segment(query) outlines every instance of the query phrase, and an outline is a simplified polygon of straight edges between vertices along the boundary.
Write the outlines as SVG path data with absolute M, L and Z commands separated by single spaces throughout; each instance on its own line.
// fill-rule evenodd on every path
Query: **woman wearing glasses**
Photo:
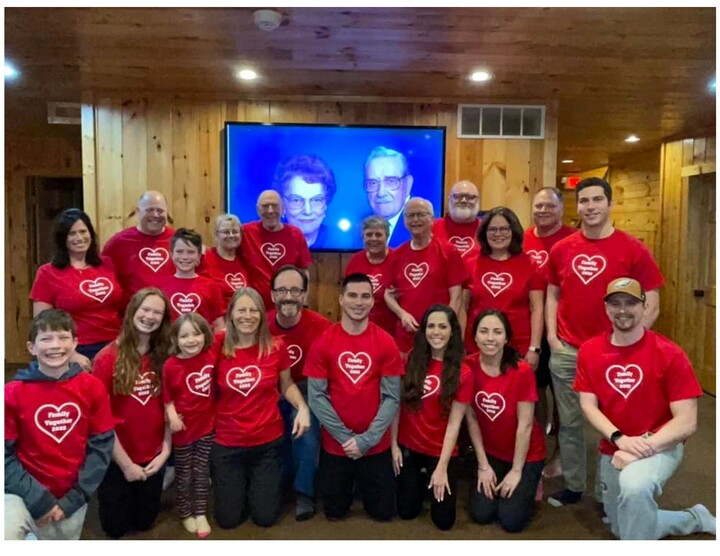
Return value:
M 250 286 L 247 273 L 239 249 L 242 239 L 241 223 L 238 217 L 232 214 L 221 214 L 216 218 L 215 229 L 216 247 L 209 248 L 203 253 L 202 260 L 197 269 L 198 274 L 214 280 L 220 285 L 224 303 L 223 307 L 226 307 L 233 294 L 238 288 Z
M 305 236 L 308 246 L 322 247 L 326 241 L 328 233 L 327 227 L 323 224 L 328 206 L 336 192 L 336 185 L 333 173 L 323 160 L 313 155 L 298 155 L 283 161 L 276 169 L 272 188 L 282 195 L 286 221 L 300 229 Z
M 281 448 L 283 444 L 284 427 L 278 404 L 278 385 L 283 396 L 297 411 L 291 434 L 297 438 L 304 434 L 310 426 L 309 408 L 291 377 L 291 361 L 284 341 L 273 337 L 269 332 L 265 307 L 260 294 L 252 288 L 240 288 L 234 294 L 225 316 L 226 329 L 215 336 L 215 348 L 219 353 L 215 376 L 217 393 L 215 416 L 215 441 L 211 452 L 212 478 L 215 518 L 219 526 L 225 529 L 237 527 L 250 516 L 257 525 L 264 527 L 272 526 L 280 515 L 282 491 L 282 469 Z
M 480 253 L 471 276 L 468 288 L 463 291 L 463 301 L 465 305 L 468 325 L 465 332 L 465 346 L 468 353 L 478 352 L 471 325 L 480 313 L 488 309 L 500 310 L 507 315 L 513 330 L 512 345 L 534 369 L 537 365 L 543 328 L 544 281 L 529 257 L 522 252 L 523 229 L 513 210 L 501 206 L 493 209 L 485 216 L 478 231 L 477 238 L 480 248 Z

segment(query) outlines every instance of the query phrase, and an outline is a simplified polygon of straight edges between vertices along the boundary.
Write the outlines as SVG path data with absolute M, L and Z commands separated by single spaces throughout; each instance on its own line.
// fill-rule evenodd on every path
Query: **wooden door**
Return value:
M 690 358 L 703 390 L 714 395 L 716 390 L 715 348 L 716 296 L 715 266 L 716 260 L 715 237 L 716 215 L 716 173 L 687 177 L 688 188 L 687 197 L 688 201 L 687 222 L 685 244 L 686 248 L 685 261 L 684 283 L 679 284 L 680 295 L 678 311 L 683 315 L 682 328 L 677 331 L 679 337 L 683 338 L 682 345 Z

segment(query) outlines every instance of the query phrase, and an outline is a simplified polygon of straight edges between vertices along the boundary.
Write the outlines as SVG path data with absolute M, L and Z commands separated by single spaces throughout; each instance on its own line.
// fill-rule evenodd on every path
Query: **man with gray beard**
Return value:
M 292 265 L 285 265 L 276 271 L 271 281 L 271 296 L 276 308 L 268 313 L 268 322 L 271 334 L 282 337 L 287 347 L 291 362 L 291 375 L 307 403 L 307 379 L 303 374 L 305 358 L 314 340 L 332 323 L 320 314 L 304 307 L 308 292 L 308 278 L 305 272 Z M 319 454 L 320 426 L 316 416 L 311 412 L 311 428 L 299 438 L 293 438 L 291 433 L 296 411 L 287 401 L 281 399 L 279 403 L 285 424 L 285 445 L 283 449 L 283 477 L 289 482 L 292 478 L 296 497 L 296 521 L 304 521 L 315 516 L 314 483 Z
M 480 212 L 480 195 L 475 184 L 467 180 L 461 180 L 452 186 L 448 200 L 448 212 L 444 217 L 436 219 L 432 227 L 433 236 L 441 240 L 449 243 L 459 252 L 468 271 L 472 271 L 479 252 L 479 245 L 476 239 L 481 220 L 478 216 Z

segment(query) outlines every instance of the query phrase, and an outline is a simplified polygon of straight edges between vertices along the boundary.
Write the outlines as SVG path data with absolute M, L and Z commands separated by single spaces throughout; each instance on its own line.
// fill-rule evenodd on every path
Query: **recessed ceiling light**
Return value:
M 640 141 L 640 138 L 633 134 L 634 135 L 631 135 L 625 139 L 625 142 L 632 143 L 634 143 Z
M 475 82 L 484 82 L 488 81 L 492 79 L 492 74 L 486 71 L 477 71 L 470 74 L 469 79 Z
M 565 159 L 561 161 L 561 163 L 566 164 L 570 164 L 574 162 L 574 160 L 570 159 Z
M 19 77 L 20 73 L 13 65 L 7 62 L 5 62 L 5 79 L 7 80 L 11 80 L 15 79 Z
M 716 79 L 714 78 L 708 83 L 708 87 L 710 91 L 714 94 L 716 93 Z
M 237 75 L 238 78 L 244 80 L 254 80 L 258 78 L 258 74 L 253 70 L 249 69 L 243 69 L 238 72 Z

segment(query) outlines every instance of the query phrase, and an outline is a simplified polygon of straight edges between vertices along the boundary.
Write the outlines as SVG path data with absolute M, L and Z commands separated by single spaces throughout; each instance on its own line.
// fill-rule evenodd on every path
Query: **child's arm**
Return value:
M 144 473 L 146 477 L 150 477 L 160 471 L 166 462 L 170 455 L 172 447 L 171 439 L 172 435 L 171 430 L 167 424 L 165 428 L 165 433 L 161 450 L 159 454 L 145 466 Z
M 175 433 L 186 429 L 182 417 L 178 414 L 176 410 L 173 401 L 165 403 L 165 410 L 168 424 L 171 432 Z
M 116 463 L 123 473 L 125 479 L 129 482 L 146 480 L 146 476 L 142 467 L 134 463 L 127 454 L 119 439 L 115 437 L 115 441 L 112 450 L 112 460 Z
M 54 495 L 27 472 L 17 457 L 16 452 L 16 441 L 5 440 L 5 493 L 18 495 L 23 501 L 33 519 L 37 520 L 43 517 L 57 505 L 57 501 Z
M 69 517 L 76 511 L 89 501 L 90 497 L 98 488 L 104 477 L 112 457 L 115 435 L 113 430 L 88 437 L 85 460 L 78 474 L 78 479 L 74 486 L 57 502 L 65 517 Z

